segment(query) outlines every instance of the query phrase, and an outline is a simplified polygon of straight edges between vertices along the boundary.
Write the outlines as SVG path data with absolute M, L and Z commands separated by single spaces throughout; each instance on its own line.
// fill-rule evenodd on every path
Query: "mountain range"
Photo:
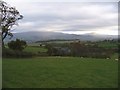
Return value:
M 108 39 L 115 39 L 119 36 L 115 35 L 102 35 L 90 33 L 85 34 L 81 35 L 72 34 L 68 34 L 55 32 L 49 32 L 35 31 L 30 31 L 28 32 L 14 33 L 13 32 L 13 36 L 12 39 L 7 38 L 6 37 L 5 42 L 7 42 L 11 40 L 15 40 L 17 38 L 24 40 L 28 41 L 26 42 L 31 42 L 42 41 L 47 40 L 62 39 L 68 39 L 66 40 L 75 39 L 80 39 L 82 41 L 86 41 L 86 40 L 90 41 L 94 41 Z

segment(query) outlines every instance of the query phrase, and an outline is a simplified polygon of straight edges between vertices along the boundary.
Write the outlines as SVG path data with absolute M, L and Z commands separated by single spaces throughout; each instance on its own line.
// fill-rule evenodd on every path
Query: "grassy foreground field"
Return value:
M 117 82 L 118 84 L 118 61 L 113 60 L 109 59 L 110 60 L 104 59 L 92 59 L 88 58 L 70 57 L 35 57 L 37 58 L 21 59 L 3 59 L 3 88 L 28 88 L 70 88 L 68 87 L 77 88 L 113 88 L 118 87 Z

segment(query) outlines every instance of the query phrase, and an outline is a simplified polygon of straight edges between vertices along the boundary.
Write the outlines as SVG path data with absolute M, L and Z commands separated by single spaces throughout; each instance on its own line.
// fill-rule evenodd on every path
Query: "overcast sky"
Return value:
M 12 6 L 16 7 L 19 11 L 24 17 L 19 23 L 19 26 L 15 28 L 14 32 L 18 32 L 35 31 L 46 31 L 59 32 L 73 34 L 84 34 L 88 33 L 95 34 L 100 34 L 117 35 L 118 33 L 118 3 L 116 2 L 77 2 L 70 0 L 72 2 L 51 2 L 45 1 L 47 2 L 42 2 L 39 0 L 34 1 L 22 0 L 5 0 L 6 2 Z

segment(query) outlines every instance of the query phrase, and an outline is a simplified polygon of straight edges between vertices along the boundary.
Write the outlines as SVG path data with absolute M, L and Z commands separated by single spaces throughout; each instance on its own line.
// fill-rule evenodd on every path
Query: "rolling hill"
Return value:
M 116 36 L 112 35 L 96 35 L 98 34 L 95 35 L 90 33 L 82 35 L 71 34 L 67 34 L 54 32 L 46 32 L 34 31 L 30 31 L 28 32 L 14 33 L 13 34 L 13 38 L 11 39 L 7 38 L 6 37 L 5 42 L 7 42 L 11 40 L 15 40 L 17 38 L 24 40 L 28 41 L 26 42 L 31 42 L 42 41 L 47 40 L 62 39 L 68 39 L 66 40 L 75 39 L 79 39 L 83 41 L 87 40 L 92 41 L 100 40 L 107 39 L 114 39 L 118 37 L 116 34 Z

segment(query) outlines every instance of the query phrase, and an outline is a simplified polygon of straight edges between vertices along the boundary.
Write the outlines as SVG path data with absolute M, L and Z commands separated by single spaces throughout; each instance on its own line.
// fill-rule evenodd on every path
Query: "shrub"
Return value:
M 85 45 L 81 43 L 77 43 L 79 42 L 75 43 L 76 42 L 73 43 L 72 43 L 66 46 L 59 46 L 47 45 L 48 52 L 47 53 L 51 56 L 68 56 L 81 57 L 96 58 L 110 58 L 111 54 L 115 51 L 111 49 L 107 49 L 100 47 L 99 47 L 96 45 Z
M 8 43 L 8 47 L 13 50 L 17 50 L 22 51 L 27 45 L 26 41 L 18 39 L 15 40 L 17 41 L 12 41 Z
M 6 48 L 3 48 L 2 57 L 9 58 L 22 58 L 33 57 L 34 55 L 34 54 L 30 52 L 20 51 L 10 49 Z

